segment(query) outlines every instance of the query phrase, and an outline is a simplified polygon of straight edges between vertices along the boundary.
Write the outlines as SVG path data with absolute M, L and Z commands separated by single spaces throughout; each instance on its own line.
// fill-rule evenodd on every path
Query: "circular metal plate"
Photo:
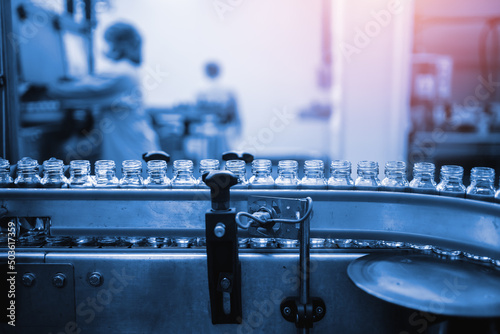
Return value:
M 494 269 L 458 260 L 443 260 L 435 257 L 418 254 L 372 254 L 355 260 L 348 266 L 348 275 L 357 286 L 366 292 L 383 300 L 405 307 L 436 314 L 452 316 L 481 317 L 500 317 L 500 272 Z

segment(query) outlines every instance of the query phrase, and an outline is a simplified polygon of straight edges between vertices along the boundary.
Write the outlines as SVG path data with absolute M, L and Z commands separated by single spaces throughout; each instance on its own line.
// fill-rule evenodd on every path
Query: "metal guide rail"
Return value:
M 358 191 L 302 190 L 231 190 L 231 205 L 237 211 L 247 211 L 250 197 L 311 198 L 314 202 L 314 211 L 311 220 L 311 238 L 387 240 L 434 245 L 456 249 L 496 259 L 500 259 L 500 205 L 472 200 L 419 194 Z M 181 237 L 204 237 L 204 214 L 210 207 L 210 194 L 208 190 L 184 190 L 118 189 L 112 190 L 78 189 L 2 189 L 0 193 L 2 217 L 45 217 L 50 219 L 50 234 L 64 236 L 106 236 Z
M 420 194 L 358 191 L 304 190 L 231 190 L 230 203 L 216 202 L 208 190 L 98 189 L 1 189 L 0 194 L 0 215 L 2 224 L 16 220 L 18 237 L 16 290 L 21 306 L 18 311 L 19 326 L 12 333 L 101 333 L 157 333 L 170 332 L 251 333 L 300 332 L 379 333 L 421 333 L 418 318 L 430 326 L 439 323 L 444 318 L 397 306 L 366 294 L 349 280 L 346 267 L 365 254 L 400 254 L 431 253 L 430 248 L 409 250 L 410 245 L 429 245 L 433 247 L 460 251 L 488 261 L 479 266 L 498 275 L 500 255 L 500 204 Z M 22 237 L 30 234 L 30 228 L 44 232 L 44 241 L 38 244 L 23 244 Z M 265 219 L 266 215 L 288 223 L 274 226 Z M 242 212 L 249 218 L 246 227 L 239 219 Z M 0 323 L 0 332 L 13 329 Z M 471 262 L 475 261 L 456 257 L 453 261 Z M 1 239 L 0 248 L 7 246 Z

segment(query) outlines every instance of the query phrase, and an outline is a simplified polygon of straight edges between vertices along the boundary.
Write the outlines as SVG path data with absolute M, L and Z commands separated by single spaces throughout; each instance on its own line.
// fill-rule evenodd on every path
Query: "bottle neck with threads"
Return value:
M 17 176 L 14 182 L 15 186 L 23 188 L 35 188 L 40 187 L 41 183 L 41 179 L 38 173 L 38 161 L 28 157 L 25 157 L 18 161 L 17 168 Z
M 330 177 L 328 181 L 328 188 L 332 189 L 341 190 L 352 190 L 354 187 L 354 183 L 351 177 L 351 163 L 346 160 L 332 160 L 330 167 Z
M 324 165 L 323 161 L 319 160 L 306 160 L 304 164 L 304 176 L 301 181 L 301 188 L 306 189 L 327 189 L 327 182 L 324 176 Z
M 408 189 L 409 183 L 406 176 L 406 163 L 402 161 L 388 161 L 385 165 L 385 178 L 382 180 L 381 185 L 382 190 L 387 191 L 405 192 Z
M 43 166 L 43 171 L 44 175 L 41 181 L 42 186 L 46 188 L 62 188 L 66 187 L 69 181 L 64 175 L 64 162 L 53 157 L 48 160 L 44 161 Z
M 87 160 L 75 160 L 70 162 L 70 177 L 68 185 L 71 188 L 89 188 L 94 186 L 94 183 L 90 175 L 90 162 Z
M 464 198 L 466 189 L 463 183 L 463 174 L 464 170 L 463 167 L 454 165 L 445 165 L 441 167 L 440 182 L 437 186 L 437 190 L 439 195 L 455 197 L 459 197 Z
M 379 171 L 379 167 L 377 162 L 373 161 L 360 161 L 357 165 L 357 174 L 358 176 L 355 182 L 355 189 L 360 190 L 379 190 L 380 185 L 380 181 L 378 177 Z
M 278 177 L 275 182 L 275 187 L 281 189 L 298 189 L 300 182 L 298 178 L 298 162 L 294 160 L 281 160 L 278 164 Z
M 0 188 L 5 188 L 12 187 L 13 183 L 13 179 L 10 175 L 10 163 L 7 159 L 0 158 Z
M 252 162 L 252 175 L 249 181 L 249 188 L 256 189 L 270 189 L 274 188 L 274 180 L 272 176 L 272 164 L 271 160 L 265 159 L 257 159 Z
M 414 164 L 413 169 L 413 178 L 409 185 L 411 192 L 415 193 L 436 194 L 435 170 L 435 166 L 433 163 L 425 162 L 419 162 Z
M 248 188 L 248 181 L 246 175 L 246 165 L 245 161 L 241 160 L 229 160 L 226 162 L 225 169 L 228 171 L 232 172 L 238 179 L 238 183 L 231 188 L 233 189 L 244 188 Z
M 175 160 L 173 166 L 173 171 L 172 188 L 196 188 L 197 181 L 192 174 L 194 169 L 192 160 Z
M 98 160 L 95 164 L 95 186 L 101 188 L 115 188 L 119 186 L 119 181 L 116 175 L 116 166 L 114 161 L 110 160 Z
M 120 180 L 120 188 L 140 188 L 144 187 L 144 183 L 142 175 L 142 162 L 139 160 L 126 160 L 122 162 L 122 177 Z
M 494 183 L 495 179 L 495 171 L 493 168 L 483 167 L 474 167 L 471 171 L 471 177 L 470 175 L 471 182 L 469 186 L 466 191 L 466 197 L 474 199 L 490 201 L 493 200 L 495 193 Z
M 147 162 L 147 168 L 148 176 L 145 182 L 146 187 L 155 188 L 168 188 L 172 185 L 167 175 L 167 162 L 163 160 L 152 160 Z
M 208 186 L 203 182 L 202 177 L 204 173 L 208 173 L 215 170 L 219 170 L 220 164 L 219 160 L 215 159 L 203 159 L 200 161 L 199 172 L 200 175 L 197 181 L 197 186 L 200 188 L 208 189 Z

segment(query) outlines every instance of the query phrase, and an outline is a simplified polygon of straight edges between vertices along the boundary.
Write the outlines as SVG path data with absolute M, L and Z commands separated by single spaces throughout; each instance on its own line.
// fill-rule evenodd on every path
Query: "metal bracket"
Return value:
M 304 304 L 300 303 L 300 299 L 297 297 L 288 297 L 282 301 L 280 308 L 282 316 L 289 322 L 294 322 L 297 328 L 312 328 L 314 322 L 321 320 L 324 316 L 326 312 L 326 306 L 324 302 L 321 298 L 315 297 L 311 297 L 309 303 Z
M 227 324 L 242 323 L 241 279 L 241 268 L 238 256 L 238 250 L 237 227 L 235 221 L 235 211 L 232 209 L 225 212 L 218 211 L 206 212 L 206 242 L 208 275 L 212 322 L 214 324 Z

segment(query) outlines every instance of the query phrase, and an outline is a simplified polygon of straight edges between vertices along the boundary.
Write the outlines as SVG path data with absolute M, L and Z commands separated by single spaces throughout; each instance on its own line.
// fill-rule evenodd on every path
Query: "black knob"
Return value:
M 168 162 L 170 161 L 170 155 L 167 153 L 163 151 L 151 151 L 144 153 L 142 156 L 143 160 L 147 162 L 153 160 L 162 160 Z
M 241 152 L 232 151 L 223 153 L 222 158 L 224 161 L 235 160 L 242 160 L 246 162 L 244 163 L 250 163 L 254 160 L 254 156 L 251 154 L 245 152 Z
M 230 209 L 230 187 L 238 183 L 238 178 L 232 173 L 228 171 L 210 171 L 212 172 L 207 172 L 202 175 L 202 179 L 205 184 L 211 189 L 211 193 L 212 209 L 218 211 L 226 211 Z

